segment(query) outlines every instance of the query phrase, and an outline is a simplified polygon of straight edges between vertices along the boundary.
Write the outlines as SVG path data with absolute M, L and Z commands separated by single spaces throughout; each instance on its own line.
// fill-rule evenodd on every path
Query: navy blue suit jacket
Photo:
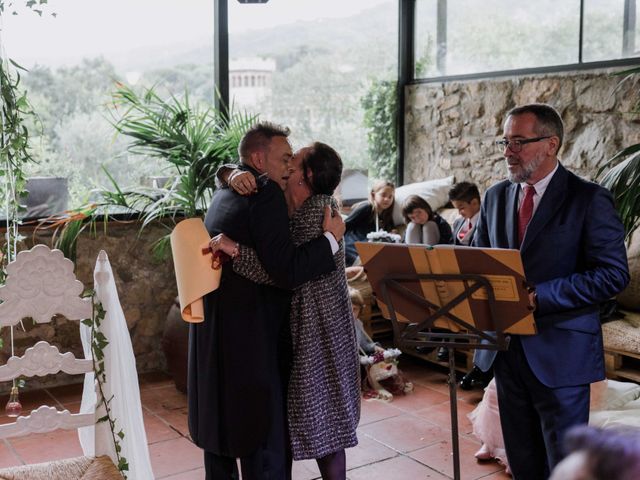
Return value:
M 529 225 L 521 249 L 526 279 L 536 286 L 538 306 L 534 315 L 539 334 L 521 337 L 523 349 L 532 371 L 543 384 L 552 388 L 585 384 L 604 379 L 603 347 L 598 304 L 618 294 L 629 282 L 629 274 L 624 239 L 624 228 L 614 207 L 613 198 L 609 191 L 594 183 L 583 180 L 559 165 L 548 186 Z M 518 185 L 505 180 L 490 188 L 486 193 L 473 242 L 475 246 L 518 249 L 517 229 Z

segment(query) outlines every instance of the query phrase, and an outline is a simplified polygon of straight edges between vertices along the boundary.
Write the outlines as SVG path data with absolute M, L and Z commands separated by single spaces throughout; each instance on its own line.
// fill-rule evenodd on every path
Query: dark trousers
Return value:
M 240 457 L 240 462 L 243 480 L 291 480 L 292 457 L 286 421 L 286 405 L 281 390 L 274 390 L 273 407 L 271 413 L 271 427 L 263 444 L 256 451 L 249 455 Z M 216 454 L 205 450 L 204 457 L 206 480 L 237 480 L 239 477 L 235 458 Z
M 265 447 L 259 449 L 251 455 L 240 458 L 240 462 L 243 480 L 291 480 L 291 468 L 292 460 L 289 449 L 277 451 Z M 219 455 L 205 451 L 204 454 L 204 460 L 206 476 L 206 480 L 239 480 L 236 458 Z
M 589 413 L 590 389 L 588 385 L 553 388 L 543 385 L 536 377 L 529 366 L 519 337 L 513 335 L 507 352 L 499 352 L 494 365 L 501 424 L 508 461 L 515 480 L 542 480 L 549 477 L 550 472 L 563 457 L 563 448 L 562 444 L 566 431 L 574 426 L 588 423 Z M 561 364 L 556 368 L 564 368 Z

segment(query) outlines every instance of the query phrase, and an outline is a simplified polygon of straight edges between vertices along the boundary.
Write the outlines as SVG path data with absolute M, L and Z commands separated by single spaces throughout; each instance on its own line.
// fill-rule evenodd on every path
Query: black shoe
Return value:
M 431 353 L 435 348 L 435 347 L 420 346 L 416 346 L 415 348 L 416 352 L 421 353 L 419 354 L 427 355 Z
M 449 360 L 449 351 L 447 347 L 439 347 L 437 353 L 437 360 L 443 362 L 448 362 Z
M 459 385 L 461 389 L 466 390 L 471 390 L 476 388 L 480 389 L 484 389 L 488 385 L 491 380 L 493 376 L 493 371 L 484 372 L 475 365 L 472 370 L 467 373 L 461 380 Z

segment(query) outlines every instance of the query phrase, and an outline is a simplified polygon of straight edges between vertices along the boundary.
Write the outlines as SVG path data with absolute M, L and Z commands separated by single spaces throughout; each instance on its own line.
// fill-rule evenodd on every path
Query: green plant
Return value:
M 27 8 L 32 10 L 32 11 L 40 16 L 43 16 L 44 11 L 48 6 L 48 0 L 25 0 L 24 3 Z M 4 14 L 6 9 L 11 9 L 11 15 L 17 15 L 18 13 L 14 4 L 17 2 L 11 1 L 0 0 L 0 15 Z M 51 14 L 54 18 L 57 13 L 53 12 Z
M 367 129 L 368 147 L 371 175 L 378 178 L 394 179 L 396 174 L 395 169 L 397 154 L 397 82 L 384 80 L 375 80 L 361 100 L 362 105 L 365 111 L 364 118 L 364 124 Z
M 26 96 L 26 92 L 21 91 L 19 70 L 25 70 L 11 59 L 6 60 L 2 59 L 0 63 L 0 97 L 2 104 L 2 131 L 0 137 L 0 156 L 1 162 L 0 173 L 4 178 L 0 190 L 3 200 L 3 205 L 7 221 L 7 228 L 2 254 L 2 268 L 0 268 L 0 283 L 4 283 L 6 265 L 15 258 L 18 242 L 21 238 L 18 232 L 18 226 L 20 225 L 19 214 L 26 209 L 22 204 L 27 193 L 25 188 L 27 179 L 24 170 L 27 164 L 34 161 L 30 153 L 30 133 L 26 125 L 28 117 L 36 118 Z M 11 70 L 11 64 L 17 69 L 14 74 Z
M 18 243 L 22 238 L 18 231 L 20 223 L 19 214 L 26 209 L 21 203 L 27 195 L 25 165 L 35 162 L 30 152 L 31 135 L 27 126 L 29 118 L 38 124 L 38 119 L 20 85 L 21 80 L 20 71 L 27 71 L 13 60 L 1 56 L 0 61 L 0 101 L 2 105 L 0 135 L 0 176 L 5 177 L 0 187 L 0 194 L 7 223 L 5 238 L 0 253 L 0 284 L 4 284 L 6 276 L 6 267 L 16 256 Z M 48 0 L 25 0 L 25 6 L 41 16 L 48 5 Z M 13 1 L 0 0 L 0 20 L 7 9 L 11 9 L 12 15 L 17 15 Z M 15 73 L 10 70 L 13 65 Z
M 63 229 L 55 245 L 72 259 L 75 249 L 75 241 L 86 225 L 95 225 L 96 218 L 101 215 L 108 220 L 116 207 L 117 212 L 139 215 L 141 220 L 141 231 L 150 224 L 168 218 L 169 224 L 159 222 L 167 228 L 167 234 L 157 241 L 153 246 L 155 257 L 165 258 L 169 251 L 169 235 L 176 217 L 193 217 L 201 215 L 208 206 L 215 188 L 215 173 L 218 167 L 235 159 L 239 142 L 243 134 L 255 121 L 255 117 L 231 113 L 227 117 L 212 107 L 191 104 L 187 92 L 182 98 L 172 95 L 166 100 L 160 97 L 153 88 L 143 89 L 140 95 L 124 84 L 118 84 L 113 96 L 112 123 L 117 132 L 132 139 L 127 149 L 133 154 L 159 158 L 168 162 L 164 173 L 172 179 L 165 186 L 158 188 L 141 187 L 125 189 L 120 188 L 112 175 L 105 171 L 111 183 L 111 189 L 101 189 L 96 192 L 100 199 L 96 202 L 72 211 L 69 215 L 52 219 L 50 226 Z
M 612 192 L 616 201 L 616 206 L 626 230 L 626 237 L 629 241 L 633 233 L 640 225 L 640 143 L 628 146 L 619 151 L 598 170 L 597 175 L 601 184 Z M 616 90 L 640 73 L 640 66 L 614 74 L 623 77 L 617 86 Z M 631 113 L 640 114 L 640 100 Z

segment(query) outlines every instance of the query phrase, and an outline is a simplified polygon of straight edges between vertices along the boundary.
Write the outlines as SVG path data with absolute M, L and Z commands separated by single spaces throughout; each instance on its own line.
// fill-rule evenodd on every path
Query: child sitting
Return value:
M 437 224 L 434 220 L 434 213 L 428 202 L 418 195 L 410 195 L 405 201 L 402 208 L 402 214 L 407 224 L 405 236 L 405 243 L 434 245 L 440 242 L 440 232 Z
M 367 241 L 367 234 L 381 230 L 391 232 L 395 227 L 392 216 L 394 201 L 395 188 L 394 183 L 382 180 L 378 180 L 373 185 L 370 193 L 368 202 L 364 202 L 354 208 L 345 221 L 346 231 L 344 236 L 345 244 L 345 261 L 347 266 L 353 265 L 358 256 L 355 246 L 355 242 L 360 241 Z
M 459 245 L 471 245 L 477 221 L 480 213 L 481 201 L 478 188 L 475 184 L 468 182 L 461 182 L 454 185 L 448 192 L 449 199 L 453 205 L 458 211 L 460 217 L 454 221 L 453 230 L 454 244 Z
M 361 355 L 371 355 L 385 350 L 378 343 L 373 341 L 365 332 L 363 323 L 359 318 L 365 305 L 363 298 L 359 291 L 353 288 L 349 287 L 349 294 L 351 301 L 356 333 L 356 337 Z
M 365 304 L 363 298 L 356 289 L 348 288 L 352 304 L 352 308 L 356 330 L 356 335 L 360 352 L 360 363 L 364 369 L 362 381 L 363 396 L 367 399 L 379 399 L 387 402 L 392 400 L 394 395 L 406 394 L 413 391 L 413 384 L 407 381 L 397 367 L 397 357 L 401 354 L 400 350 L 393 348 L 385 349 L 371 339 L 365 331 L 359 316 Z

